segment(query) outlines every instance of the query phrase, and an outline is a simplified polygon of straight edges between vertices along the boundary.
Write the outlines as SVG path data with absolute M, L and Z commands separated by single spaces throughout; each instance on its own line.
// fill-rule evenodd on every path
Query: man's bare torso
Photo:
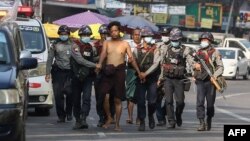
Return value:
M 125 59 L 126 51 L 127 51 L 127 47 L 128 45 L 126 41 L 118 40 L 120 41 L 107 41 L 107 57 L 106 64 L 114 64 L 112 65 L 117 66 L 124 63 Z

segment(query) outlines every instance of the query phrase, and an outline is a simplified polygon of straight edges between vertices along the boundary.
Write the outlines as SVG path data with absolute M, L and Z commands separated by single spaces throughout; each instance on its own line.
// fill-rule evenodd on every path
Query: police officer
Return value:
M 161 58 L 159 54 L 160 53 L 158 49 L 157 50 L 153 39 L 153 33 L 149 30 L 146 28 L 141 30 L 141 35 L 143 39 L 143 44 L 141 47 L 135 48 L 134 52 L 133 52 L 137 62 L 141 71 L 140 78 L 137 82 L 136 85 L 136 94 L 138 110 L 138 117 L 140 121 L 140 125 L 138 129 L 140 131 L 145 131 L 146 106 L 146 100 L 148 100 L 147 106 L 148 112 L 149 127 L 150 129 L 154 129 L 155 125 L 154 114 L 156 109 L 157 89 L 157 82 L 160 72 L 160 68 L 159 66 Z
M 86 119 L 89 114 L 91 105 L 91 100 L 92 82 L 93 82 L 95 78 L 95 74 L 94 70 L 96 66 L 95 61 L 95 57 L 97 56 L 96 49 L 92 46 L 90 37 L 92 34 L 91 28 L 88 26 L 83 25 L 79 30 L 78 34 L 80 38 L 79 40 L 75 40 L 72 48 L 72 52 L 71 65 L 73 73 L 72 85 L 73 97 L 74 101 L 73 106 L 73 112 L 76 122 L 73 128 L 74 129 L 88 128 L 88 125 Z
M 211 82 L 212 80 L 216 80 L 218 76 L 222 75 L 224 67 L 219 53 L 213 46 L 214 39 L 213 35 L 209 32 L 206 32 L 202 33 L 199 39 L 201 43 L 200 45 L 200 49 L 198 50 L 196 55 L 198 55 L 200 59 L 203 59 L 210 70 L 213 74 L 213 75 L 214 76 L 210 77 L 207 72 L 202 65 L 198 64 L 195 65 L 194 77 L 197 88 L 197 100 L 196 104 L 197 116 L 200 122 L 200 124 L 197 130 L 200 131 L 210 130 L 211 128 L 212 117 L 214 116 L 214 106 L 216 94 L 216 90 L 215 86 Z M 208 126 L 205 126 L 205 108 L 204 103 L 205 105 L 205 100 L 206 98 L 207 106 L 207 111 L 206 116 L 207 114 L 206 125 Z
M 170 33 L 170 43 L 169 45 L 164 47 L 162 58 L 161 66 L 162 66 L 161 74 L 159 78 L 159 82 L 164 80 L 164 87 L 166 99 L 166 106 L 167 116 L 169 124 L 168 123 L 168 128 L 175 128 L 175 126 L 176 122 L 178 126 L 182 126 L 182 119 L 181 115 L 182 115 L 185 104 L 184 101 L 185 96 L 184 95 L 184 84 L 183 79 L 185 79 L 186 61 L 186 60 L 191 64 L 193 65 L 193 59 L 191 55 L 190 54 L 190 50 L 189 48 L 182 45 L 181 40 L 183 36 L 182 31 L 178 28 L 173 28 Z M 176 109 L 177 110 L 174 110 L 173 97 L 175 93 Z
M 162 105 L 162 100 L 164 100 L 163 98 L 165 93 L 164 92 L 164 88 L 162 83 L 158 88 L 157 91 L 158 92 L 157 97 L 156 114 L 156 115 L 158 122 L 157 126 L 165 126 L 166 124 L 166 106 L 165 101 L 163 104 L 165 105 Z M 166 46 L 170 43 L 169 36 L 169 32 L 170 34 L 171 29 L 167 27 L 164 27 L 160 28 L 160 30 L 162 38 L 161 37 L 162 42 L 161 45 Z
M 72 41 L 69 39 L 70 31 L 69 27 L 65 25 L 63 25 L 58 28 L 59 39 L 53 43 L 49 51 L 48 58 L 46 66 L 46 74 L 45 78 L 48 83 L 50 79 L 50 71 L 52 75 L 53 91 L 55 96 L 56 112 L 57 110 L 58 121 L 56 122 L 65 122 L 65 120 L 66 116 L 68 121 L 72 120 L 72 101 L 71 82 L 70 63 L 70 59 L 71 53 L 70 53 L 72 45 Z M 64 104 L 64 95 L 66 95 L 66 109 L 65 111 Z M 54 64 L 53 62 L 54 59 Z
M 98 74 L 96 80 L 94 82 L 95 93 L 96 101 L 96 110 L 99 117 L 99 121 L 98 122 L 97 127 L 102 127 L 103 124 L 104 126 L 105 120 L 105 113 L 103 108 L 103 104 L 104 98 L 100 93 L 99 90 L 100 92 L 100 87 L 102 75 L 102 72 L 98 72 L 100 73 Z M 98 56 L 101 54 L 101 49 L 102 51 L 103 44 L 106 39 L 108 35 L 108 30 L 106 25 L 104 24 L 100 26 L 98 31 L 100 35 L 101 39 L 96 42 L 95 43 L 94 45 L 97 50 Z

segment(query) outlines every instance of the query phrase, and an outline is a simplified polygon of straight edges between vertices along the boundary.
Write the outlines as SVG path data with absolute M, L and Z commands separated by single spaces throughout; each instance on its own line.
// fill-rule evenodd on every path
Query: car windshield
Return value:
M 235 55 L 236 57 L 235 52 L 234 50 L 233 50 L 219 50 L 220 53 L 223 59 L 235 59 Z
M 250 50 L 250 42 L 247 40 L 240 40 L 241 43 Z
M 0 64 L 6 64 L 10 63 L 10 59 L 8 53 L 8 48 L 7 48 L 8 46 L 5 34 L 4 33 L 0 31 Z
M 198 33 L 185 33 L 184 31 L 184 44 L 197 44 L 195 45 L 200 44 L 199 39 L 200 34 Z
M 12 7 L 14 3 L 14 0 L 1 0 L 0 3 L 0 7 Z
M 40 53 L 44 51 L 45 49 L 45 45 L 43 41 L 44 41 L 43 37 L 42 30 L 40 27 L 34 26 L 26 26 L 20 25 L 20 29 L 21 29 L 24 41 L 25 47 L 25 48 L 33 53 Z

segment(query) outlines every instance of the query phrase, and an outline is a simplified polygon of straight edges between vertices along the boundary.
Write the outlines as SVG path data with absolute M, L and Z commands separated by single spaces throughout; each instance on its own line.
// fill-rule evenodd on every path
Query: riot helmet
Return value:
M 170 34 L 171 28 L 169 27 L 161 27 L 160 30 L 159 30 L 162 35 L 168 36 Z
M 88 25 L 84 25 L 81 27 L 80 28 L 78 32 L 79 37 L 80 36 L 85 35 L 90 35 L 88 36 L 92 35 L 92 31 L 90 27 Z
M 200 47 L 204 49 L 205 48 L 209 47 L 211 43 L 214 43 L 214 39 L 213 35 L 209 32 L 205 32 L 201 34 L 199 39 L 201 43 L 200 46 Z M 208 40 L 203 40 L 203 39 L 207 39 Z
M 182 31 L 178 28 L 177 27 L 173 28 L 170 32 L 170 38 L 168 38 L 172 41 L 178 41 L 182 39 L 183 37 Z
M 208 39 L 211 43 L 214 42 L 214 38 L 212 34 L 209 32 L 205 32 L 201 34 L 199 38 L 200 42 L 202 39 Z
M 59 28 L 57 33 L 60 35 L 60 34 L 65 33 L 69 34 L 70 36 L 70 30 L 68 26 L 66 25 L 61 25 Z
M 106 25 L 104 24 L 102 24 L 99 28 L 98 32 L 101 34 L 108 34 L 108 30 Z

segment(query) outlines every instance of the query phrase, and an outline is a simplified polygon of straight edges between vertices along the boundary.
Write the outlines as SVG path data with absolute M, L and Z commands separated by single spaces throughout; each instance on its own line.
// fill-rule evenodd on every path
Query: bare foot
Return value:
M 115 127 L 114 130 L 114 131 L 121 132 L 123 130 L 119 127 Z
M 126 122 L 128 124 L 133 124 L 133 120 L 129 119 L 127 119 Z
M 114 119 L 112 118 L 111 124 L 115 124 L 116 123 Z
M 108 118 L 104 125 L 102 127 L 106 129 L 109 128 L 110 125 L 113 120 L 112 118 Z

